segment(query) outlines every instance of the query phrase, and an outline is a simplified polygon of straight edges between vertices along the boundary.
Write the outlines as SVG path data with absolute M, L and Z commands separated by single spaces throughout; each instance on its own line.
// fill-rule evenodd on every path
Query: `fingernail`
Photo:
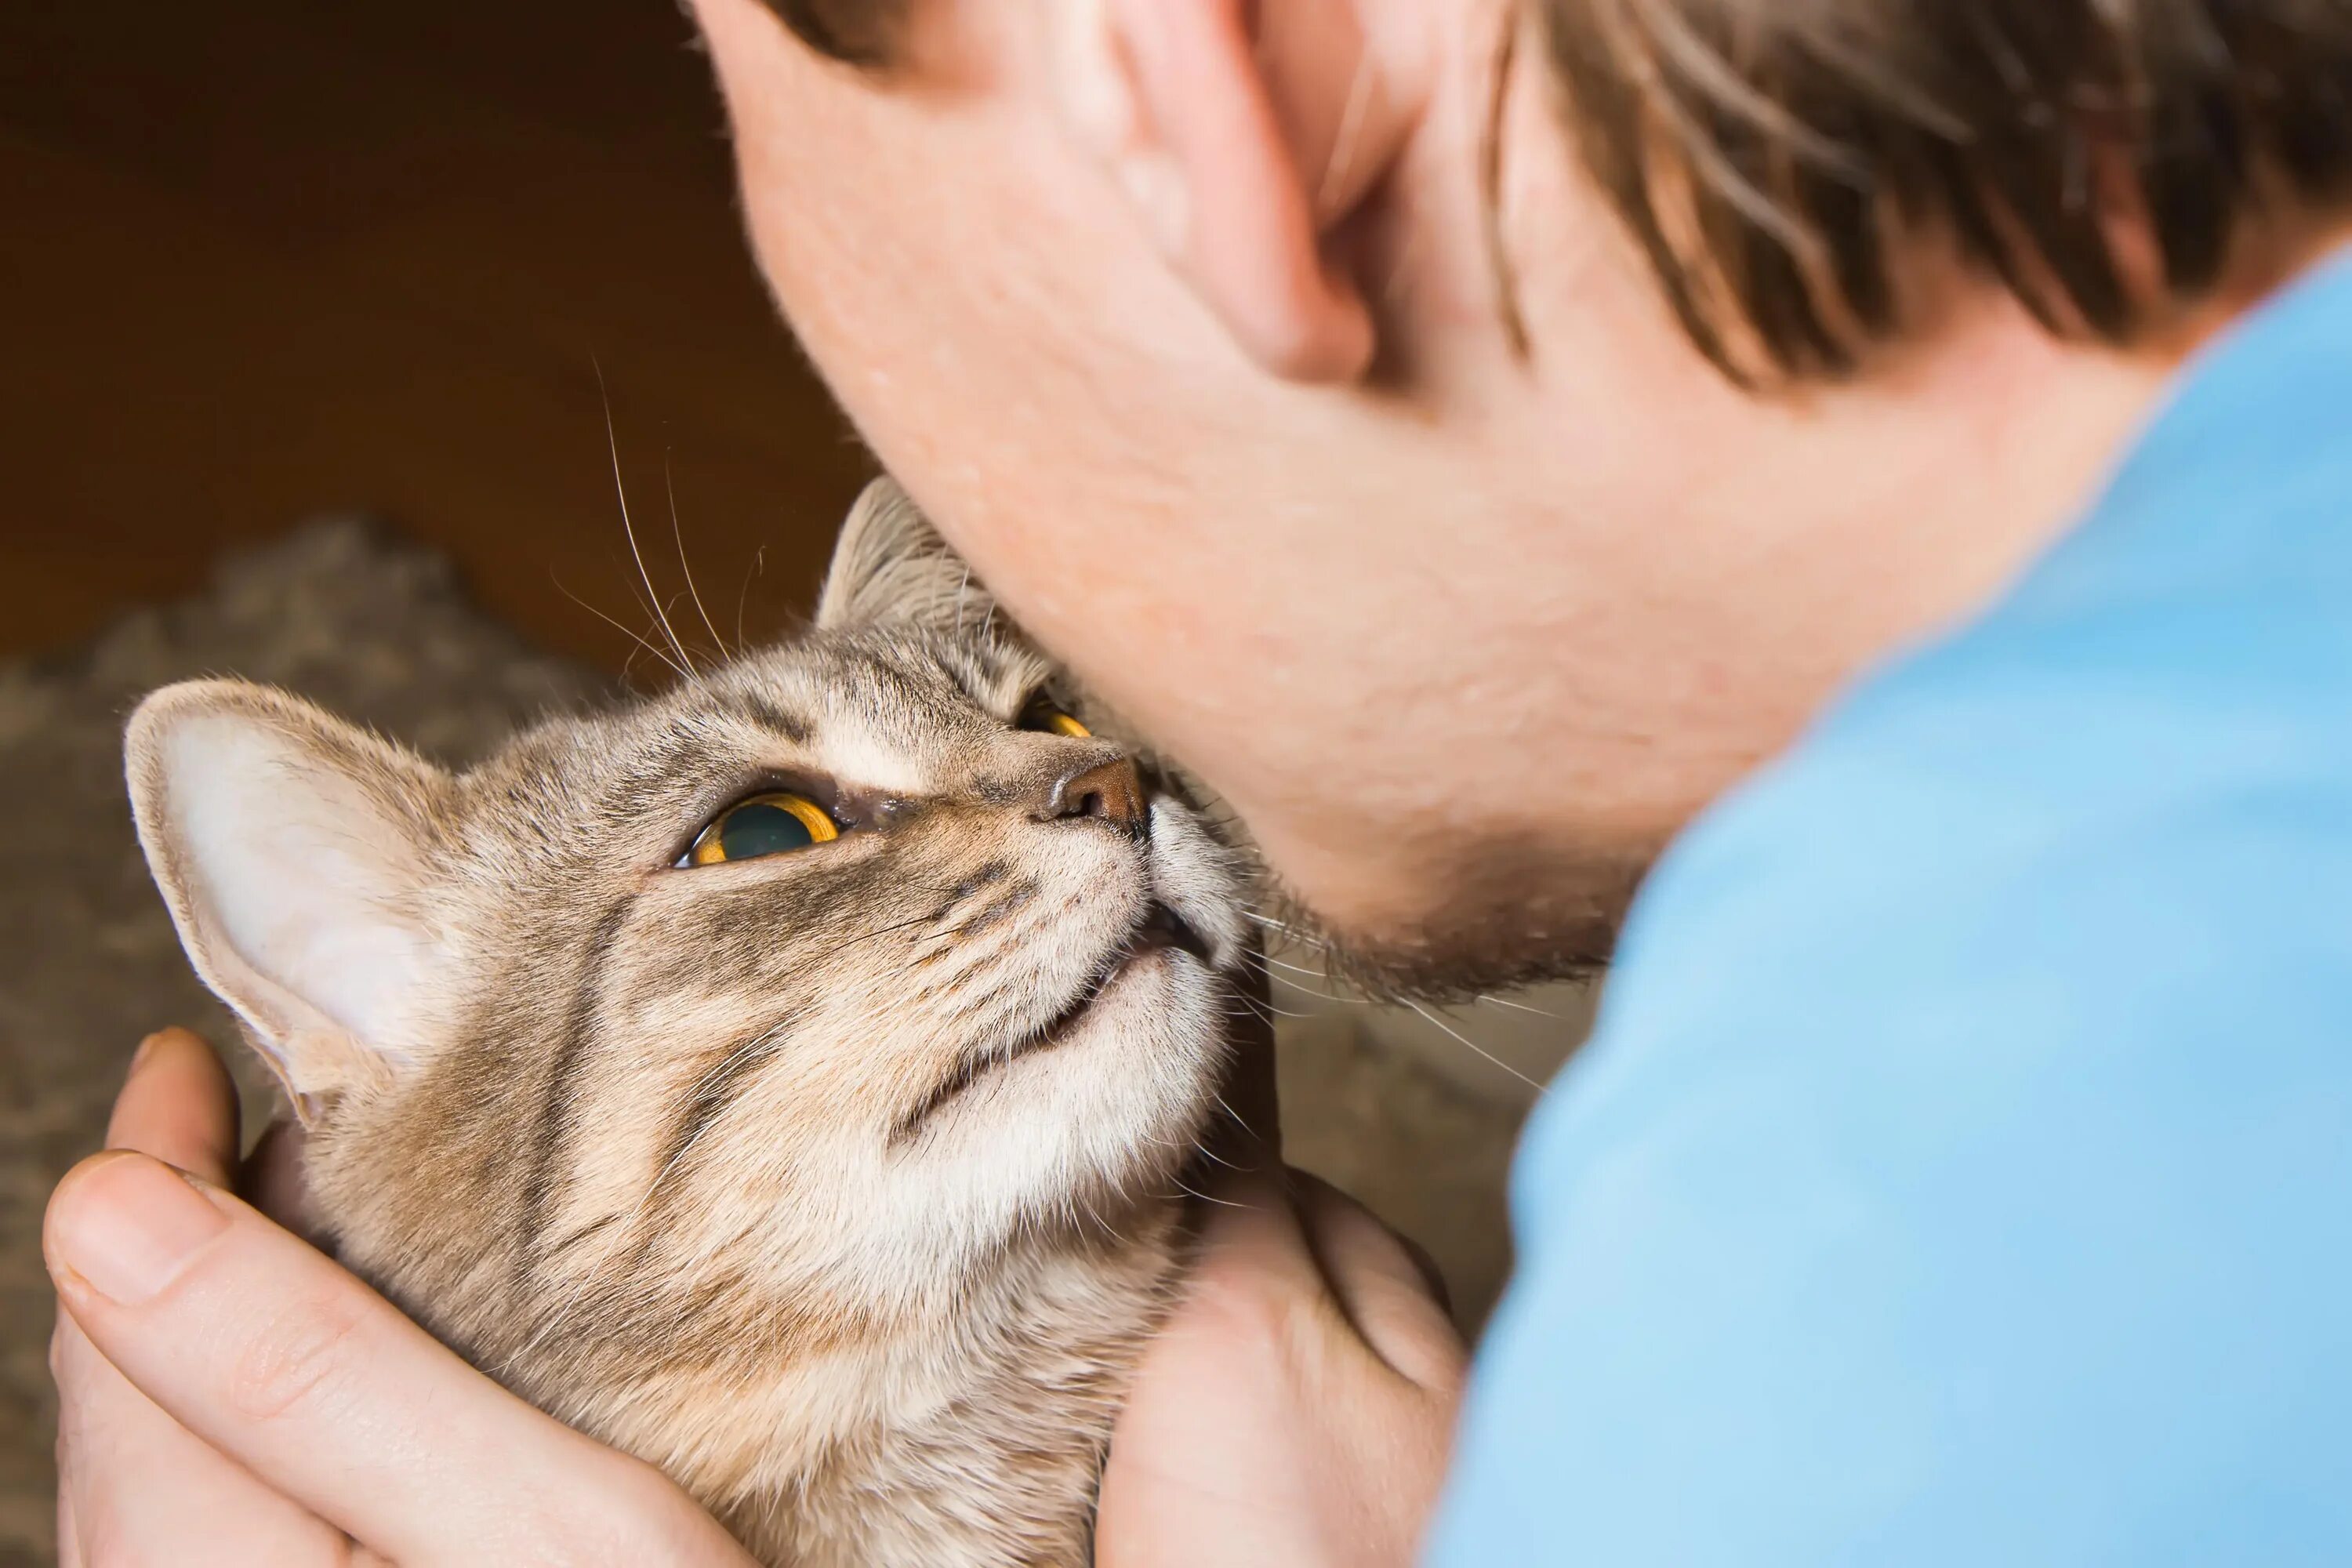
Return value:
M 147 1300 L 170 1285 L 197 1251 L 227 1226 L 228 1219 L 177 1172 L 146 1156 L 120 1152 L 99 1157 L 70 1176 L 52 1202 L 49 1223 L 50 1247 L 57 1262 L 101 1295 L 119 1304 L 134 1305 Z
M 129 1063 L 125 1077 L 134 1076 L 153 1052 L 162 1037 L 162 1031 L 149 1034 L 141 1041 Z

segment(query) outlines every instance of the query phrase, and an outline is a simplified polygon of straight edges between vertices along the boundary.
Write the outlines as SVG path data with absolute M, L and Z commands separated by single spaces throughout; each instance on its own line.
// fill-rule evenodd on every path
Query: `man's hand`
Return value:
M 228 1193 L 237 1150 L 236 1100 L 216 1056 L 192 1034 L 167 1030 L 142 1047 L 110 1126 L 109 1149 L 69 1172 L 49 1205 L 44 1247 L 63 1306 L 51 1352 L 60 1394 L 60 1563 L 287 1568 L 383 1561 L 411 1565 L 652 1564 L 661 1568 L 750 1568 L 750 1560 L 720 1528 L 655 1470 L 579 1435 L 499 1388 L 330 1259 Z
M 1097 1568 L 1387 1568 L 1411 1563 L 1437 1498 L 1465 1373 L 1465 1352 L 1423 1269 L 1403 1244 L 1361 1207 L 1316 1179 L 1291 1172 L 1286 1181 L 1239 1173 L 1210 1189 L 1199 1262 L 1184 1299 L 1149 1352 L 1114 1436 L 1097 1517 Z

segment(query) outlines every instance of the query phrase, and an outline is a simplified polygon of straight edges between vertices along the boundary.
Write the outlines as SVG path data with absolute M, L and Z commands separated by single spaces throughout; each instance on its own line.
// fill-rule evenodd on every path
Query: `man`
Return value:
M 1146 1368 L 1105 1479 L 1105 1563 L 1571 1563 L 2342 1561 L 2352 1554 L 2352 1061 L 2339 1046 L 2352 1011 L 2352 273 L 2328 258 L 2352 223 L 2352 14 L 2339 4 L 1681 0 L 1201 0 L 698 2 L 735 124 L 751 236 L 786 312 L 869 441 L 1024 623 L 1245 818 L 1294 898 L 1358 973 L 1402 991 L 1459 994 L 1597 963 L 1651 862 L 1598 1041 L 1542 1108 L 1519 1169 L 1522 1272 L 1483 1352 L 1433 1529 L 1457 1373 L 1408 1262 L 1357 1210 L 1252 1186 L 1213 1221 L 1197 1290 Z M 69 1176 L 53 1207 L 69 1537 L 81 1561 L 328 1562 L 347 1538 L 402 1563 L 730 1561 L 713 1530 L 649 1477 L 516 1405 L 252 1211 L 120 1154 Z M 225 1177 L 216 1068 L 184 1037 L 162 1037 L 126 1088 L 115 1141 Z

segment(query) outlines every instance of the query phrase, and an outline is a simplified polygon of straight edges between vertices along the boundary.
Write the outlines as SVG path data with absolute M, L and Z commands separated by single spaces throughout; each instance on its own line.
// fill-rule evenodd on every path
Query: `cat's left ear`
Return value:
M 996 616 L 996 604 L 897 482 L 886 477 L 874 480 L 858 498 L 842 527 L 817 608 L 817 625 L 833 629 L 859 625 L 911 624 L 951 631 L 979 630 Z
M 435 842 L 453 789 L 449 776 L 414 755 L 286 693 L 239 680 L 194 680 L 160 690 L 136 709 L 126 731 L 126 772 L 140 838 L 186 952 L 203 981 L 232 1008 L 307 1121 L 332 1097 L 387 1083 L 429 1040 L 446 960 L 427 913 Z

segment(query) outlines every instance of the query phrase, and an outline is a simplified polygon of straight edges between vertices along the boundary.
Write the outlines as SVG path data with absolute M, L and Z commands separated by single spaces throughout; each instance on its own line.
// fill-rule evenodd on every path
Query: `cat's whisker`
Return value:
M 1246 1209 L 1249 1205 L 1211 1196 L 1195 1189 L 1180 1180 L 1174 1180 L 1172 1184 L 1179 1191 L 1199 1201 L 1237 1210 Z
M 1273 974 L 1267 960 L 1262 952 L 1254 950 L 1243 952 L 1239 960 L 1254 973 L 1269 980 L 1280 977 Z
M 1433 1013 L 1416 1001 L 1407 998 L 1404 1005 L 1432 1025 L 1476 1054 L 1542 1095 L 1549 1093 L 1548 1086 L 1516 1068 L 1447 1025 Z
M 1302 946 L 1319 951 L 1329 951 L 1330 944 L 1318 938 L 1254 909 L 1244 909 L 1240 911 L 1244 918 L 1270 930 L 1280 932 L 1287 939 Z
M 1246 1136 L 1254 1141 L 1259 1137 L 1258 1130 L 1226 1100 L 1221 1092 L 1213 1091 L 1213 1098 L 1226 1118 Z
M 684 679 L 688 672 L 660 648 L 642 636 L 572 592 L 551 572 L 551 581 L 572 602 L 629 637 L 643 651 L 651 653 L 667 663 Z M 623 674 L 625 679 L 628 666 L 625 663 Z M 632 653 L 631 663 L 635 656 Z
M 1244 1002 L 1252 1002 L 1259 999 L 1257 994 L 1253 988 L 1240 984 L 1228 984 L 1223 989 L 1232 996 Z
M 1298 930 L 1286 916 L 1295 917 L 1296 911 L 1288 906 L 1276 903 L 1278 907 L 1272 907 L 1263 900 L 1244 903 L 1244 908 L 1263 920 L 1269 921 L 1304 940 L 1313 940 L 1312 930 Z
M 657 619 L 666 619 L 669 612 L 675 609 L 680 600 L 688 597 L 684 589 L 673 593 L 656 608 L 649 606 Z M 638 601 L 641 606 L 646 604 L 641 597 Z
M 1333 1004 L 1363 1006 L 1374 1005 L 1372 999 L 1362 995 L 1351 995 L 1320 990 L 1284 975 L 1268 973 L 1267 978 L 1274 983 L 1288 986 L 1304 994 L 1320 1001 Z
M 1220 1155 L 1203 1141 L 1197 1141 L 1192 1145 L 1191 1153 L 1199 1155 L 1222 1167 L 1238 1173 L 1244 1169 Z
M 1276 1018 L 1304 1019 L 1313 1016 L 1281 1008 L 1267 1000 L 1251 996 L 1244 993 L 1237 993 L 1244 1011 L 1238 1013 L 1229 1012 L 1229 1016 L 1247 1016 L 1271 1025 Z
M 674 605 L 680 595 L 675 594 L 664 604 L 657 604 L 649 596 L 646 587 L 634 582 L 627 584 L 633 602 L 646 615 L 654 630 L 662 630 L 666 616 L 665 605 Z M 675 658 L 670 660 L 673 668 L 677 668 Z
M 736 645 L 739 650 L 746 645 L 744 627 L 745 614 L 748 603 L 748 591 L 753 581 L 764 574 L 764 559 L 767 547 L 763 544 L 755 549 L 751 566 L 747 572 L 739 596 L 738 613 L 736 618 Z
M 1563 1016 L 1496 994 L 1481 994 L 1475 1000 L 1496 1006 L 1529 1014 L 1556 1022 L 1569 1023 L 1573 1021 Z
M 599 362 L 593 362 L 603 405 L 617 499 L 624 529 L 634 560 L 648 597 L 653 600 L 656 616 L 677 658 L 676 663 L 686 670 L 688 679 L 694 676 L 693 661 L 662 607 L 642 555 L 628 509 L 617 447 L 617 434 L 608 392 Z
M 1269 982 L 1287 986 L 1304 995 L 1320 1002 L 1358 1005 L 1372 1005 L 1372 999 L 1364 996 L 1348 994 L 1338 989 L 1322 989 L 1290 977 L 1294 975 L 1303 975 L 1336 987 L 1340 984 L 1326 971 L 1319 971 L 1288 963 L 1264 954 L 1244 955 Z
M 665 487 L 673 524 L 674 542 L 688 594 L 698 616 L 713 640 L 718 657 L 723 659 L 730 656 L 727 645 L 713 623 L 697 588 L 682 539 L 682 526 L 675 491 L 671 449 L 665 447 L 663 464 Z

